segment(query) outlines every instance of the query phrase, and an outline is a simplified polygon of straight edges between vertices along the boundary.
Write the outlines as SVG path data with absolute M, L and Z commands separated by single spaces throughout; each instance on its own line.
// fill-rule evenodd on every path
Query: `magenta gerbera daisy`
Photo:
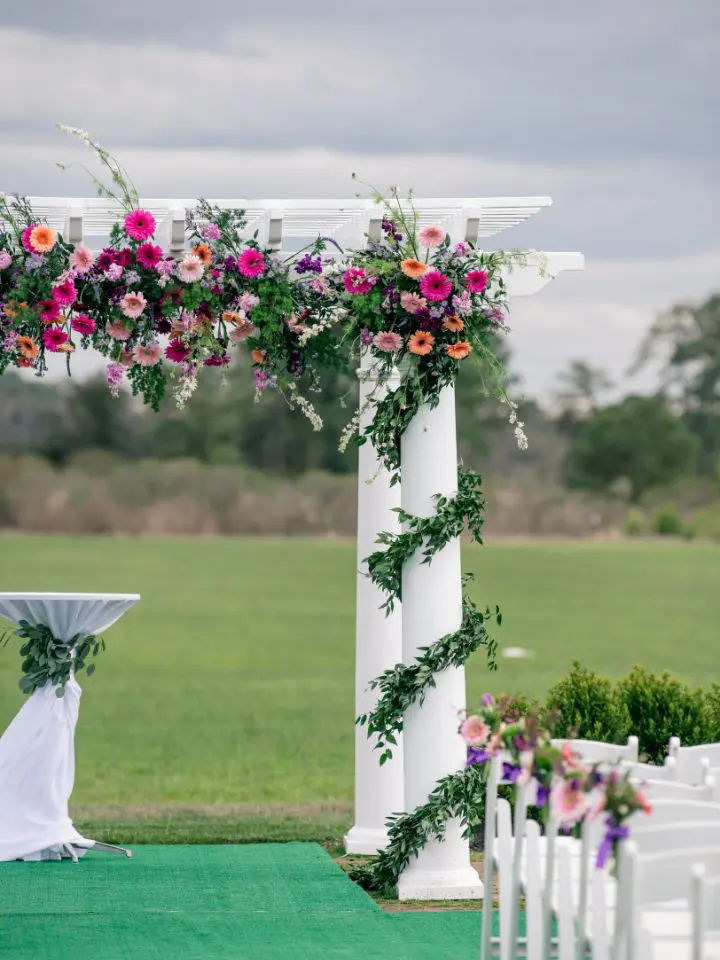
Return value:
M 52 299 L 40 301 L 38 305 L 40 312 L 40 321 L 44 324 L 51 324 L 57 321 L 60 315 L 60 307 L 56 300 Z
M 447 299 L 450 295 L 452 291 L 452 283 L 445 275 L 436 270 L 431 270 L 420 279 L 420 288 L 422 293 L 428 300 L 435 301 L 439 301 Z
M 77 298 L 77 291 L 72 280 L 68 278 L 63 283 L 59 284 L 52 289 L 52 297 L 60 306 L 68 306 L 75 302 Z
M 468 273 L 466 277 L 466 288 L 472 293 L 480 293 L 484 291 L 488 284 L 488 274 L 482 270 L 473 270 Z
M 163 253 L 162 248 L 151 243 L 144 243 L 137 249 L 136 256 L 137 262 L 143 267 L 147 269 L 153 269 L 158 264 L 162 257 Z
M 116 262 L 116 253 L 113 249 L 105 248 L 98 256 L 96 262 L 97 269 L 103 273 Z
M 376 277 L 367 275 L 366 271 L 362 268 L 349 268 L 343 276 L 343 281 L 346 291 L 352 294 L 365 294 L 369 292 L 376 282 Z
M 169 343 L 165 350 L 165 356 L 173 362 L 180 363 L 186 360 L 190 353 L 190 349 L 178 338 L 174 338 Z
M 247 248 L 238 258 L 238 268 L 240 273 L 247 278 L 253 278 L 262 275 L 265 269 L 265 258 L 262 252 L 253 248 Z
M 142 241 L 148 240 L 154 234 L 156 227 L 156 222 L 150 211 L 140 210 L 134 210 L 125 217 L 125 230 L 128 236 L 135 240 Z
M 42 334 L 42 340 L 46 348 L 52 352 L 58 352 L 61 346 L 68 342 L 68 335 L 62 330 L 56 327 L 51 327 Z
M 82 336 L 90 335 L 95 332 L 97 326 L 95 320 L 84 314 L 80 314 L 72 318 L 71 326 L 74 331 Z

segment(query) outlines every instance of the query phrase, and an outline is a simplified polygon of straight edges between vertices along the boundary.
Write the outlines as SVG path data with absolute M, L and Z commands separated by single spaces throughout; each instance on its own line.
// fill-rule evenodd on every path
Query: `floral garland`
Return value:
M 89 677 L 95 672 L 95 664 L 89 661 L 107 648 L 104 639 L 93 636 L 76 635 L 68 642 L 56 639 L 50 627 L 43 624 L 33 625 L 22 619 L 16 631 L 3 636 L 0 641 L 5 646 L 13 636 L 22 641 L 20 653 L 23 658 L 22 669 L 23 675 L 19 682 L 19 689 L 28 696 L 50 682 L 55 688 L 56 697 L 61 698 L 65 695 L 65 687 L 73 675 L 85 669 Z
M 126 212 L 122 221 L 112 227 L 109 245 L 95 256 L 86 246 L 69 244 L 48 225 L 36 218 L 29 204 L 20 197 L 0 197 L 0 373 L 10 367 L 32 367 L 41 375 L 46 371 L 48 354 L 64 353 L 68 360 L 77 347 L 93 348 L 109 360 L 106 372 L 109 389 L 117 395 L 123 379 L 155 409 L 159 406 L 169 381 L 175 381 L 175 397 L 181 406 L 194 392 L 200 366 L 226 366 L 231 361 L 230 347 L 244 342 L 250 351 L 258 395 L 271 386 L 277 388 L 319 428 L 323 425 L 309 401 L 299 392 L 298 381 L 304 377 L 312 386 L 320 368 L 342 366 L 331 324 L 336 318 L 321 281 L 306 274 L 307 254 L 284 259 L 259 246 L 255 240 L 240 241 L 239 233 L 246 224 L 243 210 L 222 210 L 203 201 L 187 213 L 186 230 L 191 249 L 181 258 L 166 256 L 155 240 L 157 225 L 150 211 L 140 209 L 137 192 L 116 160 L 83 132 L 64 127 L 79 135 L 109 171 L 116 193 L 94 178 L 100 194 L 118 200 Z
M 392 757 L 391 746 L 396 743 L 396 734 L 402 730 L 404 714 L 413 703 L 422 703 L 428 688 L 434 685 L 434 675 L 450 667 L 463 665 L 472 653 L 484 645 L 488 657 L 489 669 L 496 669 L 497 642 L 487 633 L 485 623 L 494 618 L 499 626 L 503 620 L 499 608 L 479 610 L 464 589 L 473 576 L 467 574 L 463 579 L 462 620 L 459 630 L 443 637 L 426 648 L 412 664 L 398 664 L 371 682 L 370 688 L 379 690 L 381 695 L 373 711 L 358 718 L 356 723 L 367 726 L 368 736 L 376 736 L 381 765 Z M 454 498 L 435 495 L 436 514 L 428 518 L 415 517 L 402 510 L 398 511 L 399 519 L 406 529 L 401 534 L 381 533 L 377 542 L 386 549 L 377 551 L 367 558 L 368 574 L 374 584 L 386 594 L 387 599 L 383 605 L 388 613 L 392 612 L 395 602 L 402 600 L 402 571 L 404 564 L 420 550 L 424 563 L 431 563 L 434 556 L 467 528 L 474 541 L 482 544 L 482 527 L 484 520 L 484 503 L 481 490 L 481 477 L 472 470 L 460 470 L 458 492 Z
M 140 208 L 139 193 L 117 160 L 81 129 L 59 126 L 82 140 L 110 176 L 111 188 L 90 174 L 99 194 L 119 202 L 125 215 L 111 230 L 109 245 L 96 255 L 85 246 L 71 244 L 40 219 L 22 197 L 0 195 L 0 373 L 11 367 L 31 367 L 41 376 L 51 355 L 61 353 L 67 360 L 78 347 L 95 349 L 108 360 L 106 371 L 110 391 L 117 394 L 124 380 L 156 410 L 171 382 L 179 406 L 193 395 L 201 366 L 228 366 L 238 343 L 249 349 L 258 397 L 269 388 L 277 389 L 319 429 L 323 424 L 305 393 L 318 391 L 319 372 L 324 369 L 347 370 L 363 350 L 370 352 L 379 386 L 397 365 L 401 371 L 400 386 L 383 398 L 378 390 L 367 402 L 375 408 L 373 423 L 358 437 L 359 410 L 340 439 L 343 450 L 354 435 L 359 444 L 371 439 L 384 463 L 398 480 L 400 436 L 422 404 L 436 405 L 442 388 L 455 382 L 462 363 L 475 356 L 488 376 L 487 389 L 506 402 L 519 446 L 528 445 L 521 421 L 505 390 L 506 371 L 491 349 L 495 334 L 508 331 L 503 269 L 523 259 L 520 254 L 485 253 L 465 241 L 453 245 L 442 227 L 422 228 L 411 198 L 402 202 L 395 190 L 386 204 L 381 237 L 359 251 L 342 251 L 324 238 L 287 258 L 240 236 L 247 226 L 243 211 L 218 209 L 201 200 L 186 216 L 187 252 L 180 257 L 166 256 L 156 241 L 157 224 L 151 212 Z
M 343 267 L 329 274 L 329 285 L 345 314 L 344 335 L 354 355 L 367 349 L 374 364 L 378 387 L 368 402 L 375 408 L 372 422 L 357 439 L 358 444 L 371 440 L 379 457 L 397 483 L 400 465 L 400 438 L 423 403 L 436 407 L 442 389 L 455 383 L 462 363 L 472 356 L 482 363 L 490 381 L 485 387 L 506 404 L 519 447 L 526 448 L 527 440 L 515 406 L 506 393 L 506 370 L 491 348 L 497 332 L 507 333 L 507 299 L 502 270 L 525 260 L 524 255 L 500 252 L 486 253 L 465 240 L 452 245 L 448 233 L 438 226 L 421 227 L 411 196 L 404 203 L 393 188 L 389 202 L 375 192 L 375 200 L 385 208 L 381 238 L 369 241 L 366 250 L 348 251 Z M 380 389 L 395 368 L 400 370 L 400 386 L 382 397 Z M 343 440 L 355 432 L 361 411 L 357 411 Z
M 597 851 L 596 867 L 603 870 L 611 858 L 617 861 L 618 843 L 629 836 L 628 819 L 639 810 L 650 813 L 651 808 L 643 792 L 630 781 L 630 773 L 598 764 L 585 765 L 568 742 L 561 749 L 553 745 L 550 733 L 537 711 L 525 711 L 522 703 L 508 696 L 497 700 L 485 693 L 478 711 L 462 719 L 459 730 L 467 746 L 467 760 L 465 769 L 444 777 L 430 794 L 426 803 L 412 812 L 391 817 L 388 822 L 389 844 L 358 879 L 370 887 L 390 891 L 412 856 L 418 853 L 430 838 L 443 838 L 447 820 L 459 818 L 465 821 L 465 836 L 482 821 L 484 810 L 485 792 L 490 760 L 496 756 L 502 757 L 502 780 L 521 786 L 535 780 L 536 790 L 535 802 L 546 824 L 552 816 L 562 831 L 578 835 L 582 821 L 605 814 L 605 833 Z

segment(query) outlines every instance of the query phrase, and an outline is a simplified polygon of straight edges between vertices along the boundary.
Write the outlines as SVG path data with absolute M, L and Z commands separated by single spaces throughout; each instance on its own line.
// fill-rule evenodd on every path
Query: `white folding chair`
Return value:
M 642 855 L 634 841 L 630 840 L 623 845 L 620 858 L 620 876 L 618 888 L 616 920 L 613 938 L 613 960 L 643 960 L 644 931 L 652 938 L 687 940 L 690 927 L 689 912 L 659 911 L 649 915 L 648 908 L 681 900 L 689 903 L 691 887 L 691 872 L 695 864 L 702 864 L 710 874 L 720 874 L 720 847 L 701 846 L 668 850 L 654 854 Z M 663 929 L 657 930 L 654 924 L 658 924 Z
M 566 744 L 587 763 L 616 763 L 622 761 L 633 763 L 638 762 L 639 744 L 637 736 L 630 736 L 626 745 L 609 744 L 599 741 L 576 739 L 553 739 L 551 744 L 560 750 Z
M 685 783 L 665 781 L 648 781 L 644 784 L 643 788 L 651 805 L 660 800 L 693 800 L 703 802 L 713 802 L 718 803 L 717 785 L 718 781 L 715 777 L 706 776 L 703 783 L 696 785 L 690 785 Z
M 631 778 L 636 781 L 667 781 L 672 782 L 677 781 L 678 777 L 677 772 L 677 764 L 675 758 L 667 756 L 662 766 L 646 763 L 622 761 L 619 767 L 623 773 L 628 772 Z
M 660 826 L 673 825 L 680 823 L 711 822 L 720 822 L 720 804 L 710 801 L 687 800 L 682 799 L 663 799 L 652 803 L 652 812 L 649 816 L 641 812 L 634 814 L 630 819 L 630 835 Z
M 720 743 L 698 745 L 694 746 L 682 747 L 679 738 L 672 737 L 669 744 L 669 755 L 674 758 L 677 764 L 678 778 L 683 783 L 696 784 L 702 782 L 704 774 L 711 767 L 720 767 Z
M 705 865 L 696 863 L 692 868 L 691 883 L 692 946 L 691 960 L 703 960 L 704 949 L 711 937 L 720 941 L 720 876 L 709 877 Z M 717 953 L 720 955 L 720 945 Z

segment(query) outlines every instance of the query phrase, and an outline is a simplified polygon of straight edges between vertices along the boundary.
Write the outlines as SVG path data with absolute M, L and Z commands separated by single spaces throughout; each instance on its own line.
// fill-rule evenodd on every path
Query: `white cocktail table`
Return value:
M 0 861 L 25 860 L 58 860 L 68 856 L 75 861 L 90 848 L 131 854 L 125 850 L 85 838 L 77 832 L 69 816 L 68 805 L 73 788 L 75 770 L 74 735 L 78 717 L 81 688 L 72 672 L 62 697 L 57 696 L 58 687 L 49 682 L 32 693 L 0 739 Z M 0 615 L 17 625 L 25 620 L 33 627 L 47 625 L 56 641 L 66 644 L 77 637 L 97 636 L 118 621 L 141 598 L 134 594 L 0 593 Z

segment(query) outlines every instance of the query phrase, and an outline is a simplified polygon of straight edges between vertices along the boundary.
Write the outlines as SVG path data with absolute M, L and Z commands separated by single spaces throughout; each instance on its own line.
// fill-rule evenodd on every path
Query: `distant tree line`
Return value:
M 532 441 L 529 452 L 518 455 L 498 404 L 482 393 L 482 370 L 471 364 L 462 370 L 457 390 L 459 452 L 464 462 L 476 468 L 502 473 L 529 465 L 549 478 L 559 475 L 567 487 L 608 495 L 620 492 L 634 504 L 649 490 L 685 475 L 715 475 L 720 458 L 720 294 L 697 306 L 680 304 L 658 318 L 644 341 L 634 369 L 659 360 L 662 381 L 655 396 L 628 395 L 609 405 L 600 401 L 614 386 L 603 371 L 584 361 L 575 361 L 558 378 L 554 409 L 551 413 L 529 400 L 522 410 Z M 355 471 L 356 457 L 338 452 L 339 436 L 357 407 L 357 378 L 339 373 L 328 375 L 313 399 L 326 427 L 316 434 L 305 420 L 269 391 L 257 404 L 250 370 L 241 367 L 225 374 L 208 369 L 195 396 L 181 413 L 168 397 L 159 414 L 150 413 L 128 395 L 112 398 L 102 377 L 58 383 L 7 374 L 0 379 L 0 455 L 33 454 L 59 466 L 90 450 L 102 450 L 129 459 L 193 459 L 216 465 L 239 464 L 283 477 L 295 477 L 314 470 L 343 475 Z

